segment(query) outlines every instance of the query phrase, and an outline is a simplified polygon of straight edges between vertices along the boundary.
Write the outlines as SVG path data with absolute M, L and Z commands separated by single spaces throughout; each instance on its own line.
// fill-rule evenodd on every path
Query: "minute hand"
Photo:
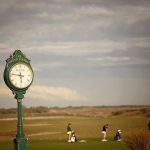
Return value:
M 24 77 L 24 75 L 18 74 L 11 74 L 14 75 L 21 77 Z

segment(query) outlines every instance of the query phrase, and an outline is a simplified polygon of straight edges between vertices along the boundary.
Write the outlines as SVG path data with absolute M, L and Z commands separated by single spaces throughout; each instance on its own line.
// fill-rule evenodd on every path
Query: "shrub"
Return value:
M 49 111 L 49 108 L 48 107 L 40 106 L 38 107 L 31 107 L 28 109 L 26 109 L 26 112 L 31 113 L 45 113 Z
M 126 136 L 124 140 L 125 144 L 131 149 L 129 150 L 150 150 L 150 133 L 142 131 L 139 131 L 132 133 Z
M 115 111 L 110 114 L 113 116 L 115 116 L 123 114 L 123 111 Z
M 8 108 L 10 109 L 1 108 L 0 110 L 0 114 L 4 114 L 2 115 L 7 114 L 16 114 L 17 112 L 15 108 Z

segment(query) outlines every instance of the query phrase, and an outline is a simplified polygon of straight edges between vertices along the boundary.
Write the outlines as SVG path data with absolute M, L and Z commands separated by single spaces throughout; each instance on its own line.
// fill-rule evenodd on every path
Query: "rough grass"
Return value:
M 131 150 L 150 150 L 150 133 L 143 131 L 137 131 L 135 132 L 135 131 L 126 136 L 126 139 L 125 137 L 124 141 L 126 144 L 130 149 Z

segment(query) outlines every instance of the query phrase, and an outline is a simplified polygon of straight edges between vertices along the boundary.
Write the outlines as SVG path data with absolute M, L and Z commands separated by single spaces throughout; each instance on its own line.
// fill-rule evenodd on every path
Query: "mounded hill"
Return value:
M 125 116 L 145 116 L 150 117 L 150 106 L 88 106 L 72 107 L 72 106 L 60 108 L 58 107 L 54 107 L 50 108 L 42 106 L 37 107 L 33 107 L 27 108 L 24 106 L 23 107 L 23 116 L 27 117 L 44 116 L 66 116 L 91 117 L 106 117 Z M 0 118 L 16 117 L 17 116 L 17 112 L 16 108 L 11 108 L 7 109 L 1 108 L 0 111 Z

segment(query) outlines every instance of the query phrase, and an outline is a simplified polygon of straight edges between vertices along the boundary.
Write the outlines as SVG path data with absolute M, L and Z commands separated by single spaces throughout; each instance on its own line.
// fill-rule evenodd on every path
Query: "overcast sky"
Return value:
M 24 97 L 23 104 L 26 106 L 37 106 L 41 105 L 48 106 L 59 106 L 61 107 L 73 105 L 73 106 L 90 105 L 150 105 L 150 0 L 20 0 L 0 0 L 0 70 L 1 74 L 0 81 L 0 107 L 16 107 L 16 102 L 11 92 L 6 86 L 3 80 L 3 72 L 6 64 L 5 60 L 18 48 L 30 59 L 35 75 L 34 81 Z

